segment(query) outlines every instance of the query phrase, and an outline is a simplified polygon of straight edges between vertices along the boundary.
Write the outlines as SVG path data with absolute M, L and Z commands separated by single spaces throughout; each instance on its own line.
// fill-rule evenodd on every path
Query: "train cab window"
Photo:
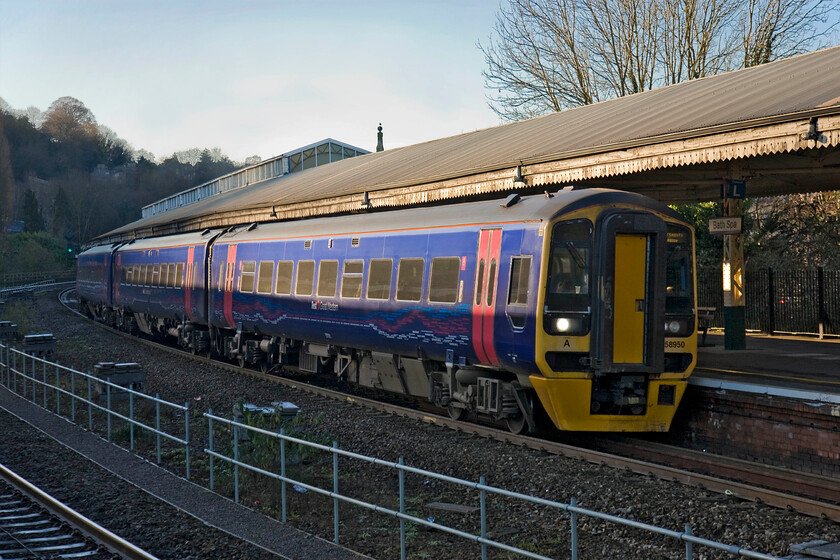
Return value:
M 271 293 L 274 265 L 274 261 L 260 261 L 257 276 L 257 293 L 263 294 L 267 294 Z
M 243 261 L 241 264 L 239 291 L 245 293 L 252 293 L 254 289 L 256 269 L 256 261 Z
M 315 265 L 315 261 L 300 261 L 298 264 L 298 268 L 295 289 L 295 294 L 300 295 L 311 296 L 313 292 L 313 286 Z
M 393 263 L 391 259 L 372 259 L 370 262 L 368 278 L 367 295 L 367 299 L 386 300 L 390 299 L 391 291 L 391 281 L 392 277 Z
M 550 254 L 548 286 L 546 297 L 546 308 L 551 311 L 588 311 L 590 306 L 589 288 L 592 227 L 588 220 L 575 220 L 559 223 L 553 228 Z
M 183 287 L 184 283 L 184 263 L 177 263 L 175 271 L 175 288 L 179 288 Z
M 511 261 L 510 286 L 508 301 L 508 305 L 526 305 L 528 301 L 528 288 L 530 275 L 531 259 L 530 255 L 523 257 L 513 257 Z
M 400 301 L 420 301 L 421 297 L 423 279 L 424 263 L 424 259 L 400 259 L 398 267 L 397 286 L 396 299 Z
M 293 261 L 280 261 L 277 265 L 277 274 L 275 288 L 275 294 L 286 295 L 291 294 L 293 271 Z
M 362 288 L 364 261 L 344 261 L 343 268 L 341 294 L 341 298 L 361 298 Z
M 458 295 L 458 287 L 460 268 L 460 258 L 456 257 L 449 257 L 445 258 L 433 258 L 431 266 L 429 284 L 429 301 L 443 303 L 456 303 Z
M 686 228 L 675 225 L 669 223 L 667 231 L 666 287 L 666 313 L 688 314 L 692 313 L 694 302 L 694 293 L 692 263 L 692 248 L 690 231 Z
M 338 261 L 330 260 L 320 261 L 319 268 L 317 295 L 320 297 L 335 297 L 337 289 L 338 265 Z

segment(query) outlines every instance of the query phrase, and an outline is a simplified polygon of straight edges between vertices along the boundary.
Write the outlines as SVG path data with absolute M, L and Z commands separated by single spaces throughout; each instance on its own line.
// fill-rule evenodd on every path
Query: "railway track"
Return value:
M 538 437 L 516 435 L 497 427 L 453 420 L 447 416 L 428 410 L 421 410 L 315 385 L 297 380 L 243 368 L 230 363 L 190 354 L 179 349 L 117 331 L 100 323 L 92 321 L 112 332 L 166 352 L 170 352 L 195 361 L 274 382 L 336 400 L 353 403 L 372 409 L 435 424 L 459 431 L 554 454 L 675 481 L 720 493 L 725 499 L 754 501 L 840 522 L 840 483 L 836 479 L 724 457 L 633 438 L 615 436 L 597 437 L 594 446 L 589 440 L 585 445 Z M 74 290 L 65 290 L 60 296 L 63 304 L 76 314 L 68 294 Z
M 155 560 L 155 557 L 127 542 L 46 494 L 4 466 L 0 464 L 0 558 L 20 560 L 55 558 L 83 558 L 93 560 L 113 560 L 118 559 L 141 560 Z

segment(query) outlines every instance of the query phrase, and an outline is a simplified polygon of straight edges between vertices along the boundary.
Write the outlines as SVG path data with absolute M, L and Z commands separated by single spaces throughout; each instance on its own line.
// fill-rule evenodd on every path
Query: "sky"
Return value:
M 329 137 L 371 151 L 375 150 L 377 127 L 382 122 L 386 150 L 499 125 L 500 121 L 488 105 L 482 75 L 485 63 L 476 43 L 487 44 L 499 5 L 496 0 L 372 0 L 307 2 L 279 0 L 0 0 L 0 97 L 16 110 L 34 106 L 44 111 L 59 97 L 71 96 L 83 102 L 98 120 L 136 148 L 150 151 L 161 160 L 182 149 L 216 147 L 238 163 L 256 154 L 263 160 Z

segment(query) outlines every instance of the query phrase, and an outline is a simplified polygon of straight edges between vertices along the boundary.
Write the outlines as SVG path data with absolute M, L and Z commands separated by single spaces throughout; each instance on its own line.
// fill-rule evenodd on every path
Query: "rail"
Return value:
M 37 503 L 43 508 L 96 543 L 117 554 L 124 558 L 132 560 L 158 560 L 154 556 L 125 540 L 49 495 L 0 463 L 0 478 L 31 500 Z M 61 555 L 62 558 L 79 557 L 100 557 L 93 551 L 77 550 L 73 553 Z M 54 547 L 49 547 L 51 552 L 58 554 Z M 38 559 L 43 557 L 42 553 L 37 555 Z M 39 552 L 48 552 L 43 549 Z
M 42 393 L 40 401 L 44 409 L 50 410 L 50 397 L 56 414 L 62 417 L 62 399 L 70 399 L 70 420 L 76 424 L 78 402 L 86 406 L 88 429 L 94 431 L 95 410 L 106 415 L 106 435 L 108 442 L 112 441 L 114 419 L 122 421 L 129 425 L 129 448 L 135 450 L 135 427 L 154 435 L 157 461 L 160 465 L 162 457 L 162 439 L 167 440 L 184 447 L 186 478 L 190 478 L 189 424 L 190 417 L 188 403 L 180 405 L 127 388 L 97 377 L 26 353 L 6 344 L 0 343 L 0 382 L 12 391 L 39 403 L 39 387 Z M 180 437 L 161 429 L 161 405 L 175 414 L 184 414 L 184 436 Z M 143 423 L 136 414 L 137 400 L 143 405 L 154 406 L 154 426 Z M 122 401 L 127 395 L 128 405 L 127 416 L 114 407 L 115 395 Z M 106 398 L 104 406 L 98 402 L 96 393 Z
M 694 545 L 710 548 L 741 557 L 768 560 L 782 560 L 778 557 L 694 536 L 688 524 L 683 531 L 676 531 L 579 507 L 573 497 L 568 504 L 527 495 L 487 485 L 482 476 L 478 483 L 405 465 L 402 458 L 395 463 L 340 449 L 335 441 L 331 446 L 308 441 L 285 434 L 283 429 L 277 432 L 219 417 L 210 411 L 203 416 L 208 420 L 208 447 L 204 450 L 210 457 L 210 488 L 214 491 L 214 458 L 224 461 L 234 466 L 234 499 L 239 503 L 239 468 L 245 469 L 281 482 L 281 520 L 286 521 L 288 508 L 286 496 L 288 483 L 333 499 L 334 543 L 339 544 L 339 503 L 343 502 L 399 519 L 401 559 L 406 559 L 406 523 L 411 523 L 447 533 L 481 545 L 481 558 L 486 560 L 489 547 L 540 560 L 551 560 L 548 557 L 487 538 L 487 519 L 486 512 L 488 495 L 495 495 L 539 505 L 567 513 L 570 517 L 570 548 L 572 560 L 577 560 L 580 551 L 578 543 L 579 515 L 614 524 L 637 529 L 683 542 L 685 546 L 685 559 L 692 560 Z M 480 535 L 470 533 L 406 513 L 405 473 L 414 474 L 479 491 L 480 513 Z M 339 492 L 339 456 L 397 470 L 399 479 L 399 510 L 353 498 Z M 286 444 L 296 444 L 332 454 L 333 459 L 332 478 L 332 491 L 287 476 Z M 279 474 L 242 461 L 239 452 L 240 430 L 273 438 L 280 442 Z M 233 458 L 214 450 L 214 422 L 228 426 L 232 435 Z

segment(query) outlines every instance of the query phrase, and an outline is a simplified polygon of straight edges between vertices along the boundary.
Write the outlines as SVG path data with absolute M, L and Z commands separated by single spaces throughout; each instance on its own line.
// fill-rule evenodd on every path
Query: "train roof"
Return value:
M 424 205 L 513 192 L 540 192 L 545 188 L 556 188 L 568 174 L 561 162 L 586 155 L 619 154 L 632 149 L 684 142 L 690 139 L 788 122 L 840 113 L 837 85 L 840 81 L 840 46 L 750 68 L 694 80 L 523 121 L 414 145 L 355 157 L 253 185 L 134 222 L 101 236 L 100 240 L 116 240 L 248 223 L 351 213 L 368 208 L 378 209 Z M 612 174 L 634 172 L 638 162 L 621 171 L 607 158 L 578 171 L 581 179 Z M 672 147 L 665 154 L 653 153 L 645 165 L 667 167 L 692 163 Z M 761 153 L 797 150 L 810 141 L 798 134 L 796 143 L 777 146 L 771 138 L 758 138 Z M 710 146 L 699 161 L 722 161 L 744 156 L 745 146 L 734 152 Z M 840 134 L 823 133 L 825 146 L 840 144 Z
M 576 189 L 566 188 L 549 196 L 543 195 L 524 196 L 514 195 L 502 200 L 484 201 L 436 207 L 415 208 L 396 211 L 260 224 L 236 226 L 219 238 L 220 242 L 231 241 L 240 242 L 277 237 L 311 237 L 362 234 L 370 232 L 466 226 L 480 224 L 496 224 L 530 222 L 546 222 L 562 213 L 598 204 L 610 204 L 645 208 L 659 212 L 679 221 L 685 221 L 679 214 L 664 204 L 638 194 L 606 189 Z M 207 242 L 217 230 L 206 231 L 137 240 L 120 247 L 120 251 L 148 250 Z M 102 247 L 113 247 L 109 244 Z

